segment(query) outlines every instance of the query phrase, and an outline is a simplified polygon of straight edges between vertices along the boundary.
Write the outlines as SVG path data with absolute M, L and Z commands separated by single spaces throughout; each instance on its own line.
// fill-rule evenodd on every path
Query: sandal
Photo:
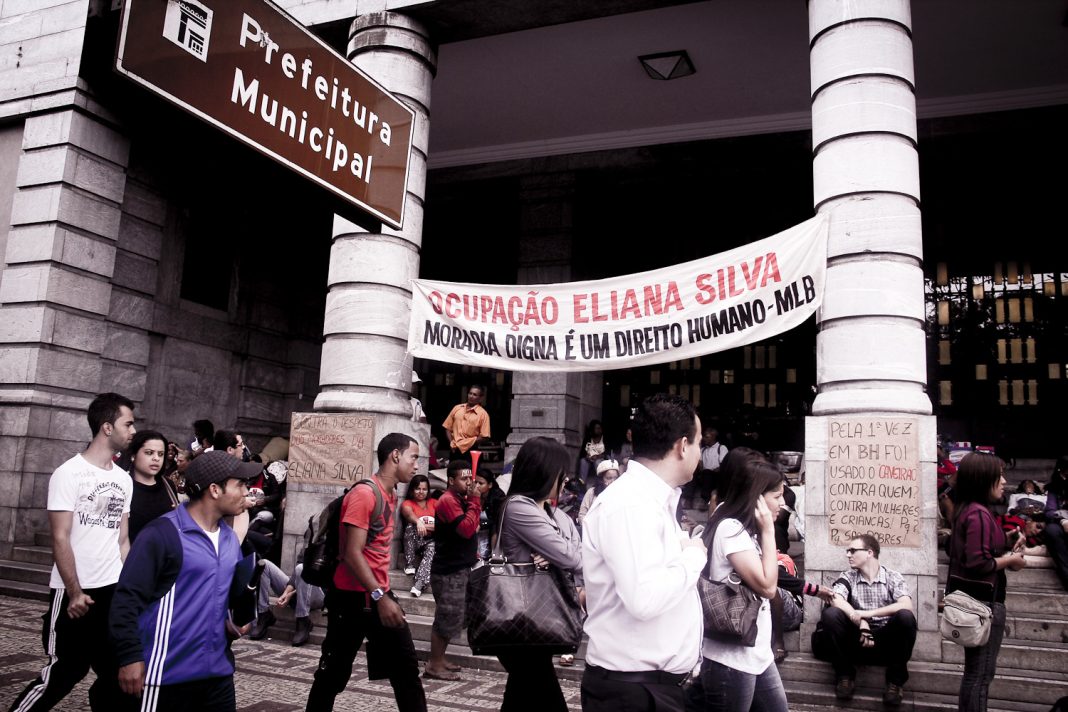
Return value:
M 459 673 L 453 672 L 447 670 L 443 672 L 433 672 L 429 669 L 425 668 L 423 672 L 423 678 L 444 681 L 458 681 L 462 679 L 461 675 Z
M 565 654 L 560 656 L 559 664 L 562 666 L 566 666 L 569 667 L 574 665 L 575 656 L 572 654 Z

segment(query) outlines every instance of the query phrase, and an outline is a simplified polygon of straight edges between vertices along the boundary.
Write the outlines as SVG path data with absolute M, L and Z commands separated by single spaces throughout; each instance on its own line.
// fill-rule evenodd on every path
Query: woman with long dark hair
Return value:
M 178 506 L 177 490 L 169 479 L 161 474 L 167 451 L 167 439 L 157 431 L 146 430 L 136 432 L 118 464 L 130 472 L 133 482 L 133 495 L 131 501 L 128 525 L 131 544 L 143 527 L 157 517 L 170 511 Z
M 710 519 L 704 537 L 709 552 L 708 575 L 711 580 L 724 582 L 734 572 L 755 593 L 767 600 L 778 595 L 778 563 L 775 545 L 774 518 L 782 503 L 784 482 L 780 470 L 754 451 L 744 448 L 736 448 L 728 454 L 721 467 L 724 476 L 722 501 Z M 703 641 L 701 673 L 688 693 L 687 710 L 744 712 L 753 709 L 769 712 L 786 712 L 788 708 L 784 688 L 773 658 L 771 643 L 772 628 L 770 607 L 765 599 L 758 615 L 756 643 L 751 647 L 707 637 Z
M 1004 492 L 1004 462 L 993 454 L 969 453 L 959 462 L 954 487 L 956 510 L 949 550 L 950 559 L 946 592 L 961 590 L 988 605 L 993 613 L 989 639 L 985 645 L 965 649 L 965 665 L 959 693 L 959 711 L 964 712 L 984 712 L 987 708 L 988 688 L 995 675 L 997 659 L 1005 628 L 1006 568 L 1018 570 L 1027 566 L 1023 554 L 1017 550 L 1009 550 L 1005 533 L 991 512 L 990 505 L 1002 499 Z
M 573 461 L 564 447 L 556 441 L 545 437 L 535 437 L 524 443 L 515 460 L 499 536 L 503 554 L 513 563 L 533 561 L 540 566 L 553 566 L 579 576 L 581 567 L 581 541 L 571 519 L 548 504 L 558 496 Z M 508 712 L 537 709 L 543 712 L 567 712 L 567 707 L 553 666 L 551 654 L 531 650 L 502 653 L 498 656 L 508 675 L 501 711 Z
M 404 573 L 416 576 L 409 594 L 418 598 L 429 582 L 431 568 L 435 552 L 434 529 L 434 516 L 436 509 L 437 500 L 430 498 L 430 486 L 428 477 L 424 475 L 415 475 L 409 483 L 404 501 L 401 506 L 401 515 L 405 522 L 403 544 L 406 565 Z M 416 561 L 421 555 L 421 559 L 416 568 Z
M 1045 489 L 1047 498 L 1044 510 L 1046 523 L 1044 537 L 1048 552 L 1054 562 L 1057 574 L 1063 587 L 1068 591 L 1068 456 L 1062 456 L 1056 464 L 1050 480 Z

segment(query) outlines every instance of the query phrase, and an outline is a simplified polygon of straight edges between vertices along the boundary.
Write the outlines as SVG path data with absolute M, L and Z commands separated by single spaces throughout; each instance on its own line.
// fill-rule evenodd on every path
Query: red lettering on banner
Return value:
M 575 323 L 589 323 L 589 319 L 584 314 L 586 307 L 585 301 L 589 295 L 577 293 L 573 295 L 573 304 L 574 314 L 573 319 Z
M 769 253 L 766 257 L 765 268 L 763 278 L 761 283 L 761 287 L 766 286 L 770 277 L 777 282 L 782 282 L 777 263 L 777 258 L 775 253 Z

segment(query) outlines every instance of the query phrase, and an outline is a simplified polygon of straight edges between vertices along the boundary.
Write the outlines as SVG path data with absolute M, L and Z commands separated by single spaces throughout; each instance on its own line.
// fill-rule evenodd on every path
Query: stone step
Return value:
M 0 595 L 28 599 L 33 599 L 47 601 L 51 599 L 51 592 L 49 586 L 19 581 L 15 581 L 7 579 L 0 579 Z
M 882 687 L 875 689 L 858 689 L 853 699 L 848 702 L 842 702 L 835 699 L 833 684 L 824 684 L 801 682 L 791 682 L 785 686 L 791 712 L 800 712 L 804 710 L 872 710 L 884 711 L 888 708 L 882 704 Z M 917 693 L 905 687 L 903 705 L 895 709 L 905 712 L 955 712 L 958 708 L 956 694 Z M 1050 705 L 996 700 L 990 699 L 987 712 L 1048 712 Z
M 47 546 L 27 545 L 14 546 L 12 552 L 12 560 L 44 565 L 51 567 L 54 561 L 51 547 Z
M 1013 590 L 1011 586 L 1006 596 L 1006 607 L 1012 614 L 1020 616 L 1037 615 L 1050 618 L 1060 619 L 1068 617 L 1068 596 L 1064 591 L 1052 592 Z
M 51 565 L 44 565 L 36 563 L 29 563 L 22 561 L 0 560 L 0 578 L 15 581 L 39 585 L 48 588 L 51 574 Z
M 1042 685 L 1035 685 L 1036 671 L 1007 666 L 1014 663 L 1003 646 L 996 676 L 991 688 L 991 700 L 1001 700 L 1003 705 L 1018 699 L 1045 705 L 1045 711 L 1059 698 L 1068 694 L 1068 674 L 1061 669 L 1041 673 Z M 919 695 L 955 693 L 959 686 L 963 668 L 961 664 L 919 662 L 915 661 L 909 664 L 910 679 L 905 688 Z M 830 664 L 816 659 L 809 654 L 792 654 L 778 667 L 788 690 L 794 682 L 822 684 L 833 694 L 834 674 Z M 881 694 L 885 680 L 883 667 L 875 666 L 863 666 L 858 669 L 857 686 L 871 694 Z
M 1012 639 L 1005 639 L 1002 644 L 998 658 L 999 670 L 1004 665 L 1019 670 L 1029 670 L 1043 675 L 1047 672 L 1060 672 L 1068 670 L 1068 648 L 1059 642 L 1023 641 Z M 942 658 L 945 662 L 964 664 L 964 648 L 948 641 L 942 640 Z M 1068 688 L 1061 695 L 1068 695 Z
M 1068 619 L 1053 616 L 1043 617 L 1014 616 L 1011 610 L 1007 616 L 1006 627 L 1006 637 L 1020 641 L 1040 641 L 1068 645 Z
M 52 549 L 52 535 L 50 531 L 42 531 L 40 532 L 35 532 L 34 537 L 34 544 L 37 546 L 43 546 Z
M 1041 590 L 1064 591 L 1053 567 L 1029 568 L 1018 571 L 1007 571 L 1007 584 L 1010 590 Z M 944 586 L 948 576 L 948 563 L 938 565 L 937 573 L 940 585 Z

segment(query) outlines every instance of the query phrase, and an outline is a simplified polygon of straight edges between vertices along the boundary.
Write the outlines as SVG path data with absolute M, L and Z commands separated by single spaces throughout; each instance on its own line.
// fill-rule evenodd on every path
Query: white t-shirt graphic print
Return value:
M 55 470 L 49 481 L 47 510 L 74 512 L 70 538 L 79 584 L 84 589 L 92 589 L 117 583 L 122 565 L 119 547 L 119 535 L 122 516 L 129 513 L 133 487 L 131 476 L 117 465 L 106 471 L 93 465 L 78 453 Z M 53 564 L 50 586 L 57 589 L 65 588 L 57 567 Z

